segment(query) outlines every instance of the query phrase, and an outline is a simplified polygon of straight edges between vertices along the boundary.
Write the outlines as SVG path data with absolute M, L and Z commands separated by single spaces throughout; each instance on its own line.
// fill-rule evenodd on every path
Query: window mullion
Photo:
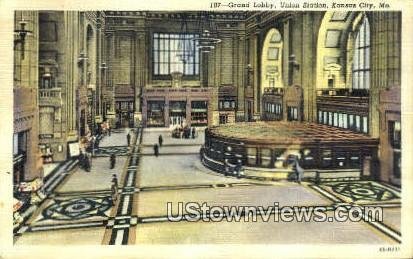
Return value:
M 167 64 L 168 68 L 168 74 L 172 73 L 171 72 L 171 46 L 170 47 L 171 43 L 171 39 L 170 36 L 172 35 L 168 34 L 168 46 L 166 51 L 167 53 L 168 60 Z
M 171 73 L 174 67 L 181 71 L 185 75 L 197 75 L 199 72 L 196 67 L 196 59 L 199 58 L 196 52 L 196 44 L 189 44 L 192 39 L 192 34 L 185 34 L 183 35 L 175 33 L 176 34 L 170 33 L 161 33 L 157 34 L 155 33 L 152 39 L 156 39 L 156 43 L 153 42 L 152 58 L 153 64 L 153 75 L 159 75 L 164 76 Z M 183 59 L 179 59 L 177 55 L 182 54 Z M 182 48 L 178 48 L 179 43 L 183 44 Z M 192 55 L 188 57 L 188 55 L 193 49 Z M 182 50 L 182 53 L 178 52 Z

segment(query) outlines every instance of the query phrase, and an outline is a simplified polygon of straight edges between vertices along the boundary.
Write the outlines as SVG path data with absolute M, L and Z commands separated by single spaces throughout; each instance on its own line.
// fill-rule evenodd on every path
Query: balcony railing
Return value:
M 194 92 L 192 93 L 206 92 L 211 91 L 212 88 L 208 87 L 198 87 L 178 88 L 162 87 L 159 87 L 155 88 L 148 88 L 143 90 L 144 93 L 185 93 Z
M 59 88 L 51 88 L 49 89 L 39 89 L 39 105 L 42 106 L 61 106 L 62 102 L 61 95 L 61 89 Z
M 369 95 L 369 89 L 347 89 L 349 88 L 342 89 L 322 88 L 318 89 L 317 90 L 317 96 L 328 96 L 347 97 L 368 97 Z
M 39 97 L 42 98 L 61 98 L 61 89 L 59 88 L 52 88 L 50 89 L 39 89 Z
M 275 95 L 283 95 L 284 93 L 284 89 L 281 87 L 268 87 L 264 88 L 264 94 Z

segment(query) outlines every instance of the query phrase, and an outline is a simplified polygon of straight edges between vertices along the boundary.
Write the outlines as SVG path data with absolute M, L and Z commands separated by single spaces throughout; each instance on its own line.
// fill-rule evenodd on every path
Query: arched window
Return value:
M 369 89 L 370 85 L 370 26 L 367 17 L 364 16 L 361 24 L 358 30 L 354 45 L 354 51 L 352 69 L 352 89 Z

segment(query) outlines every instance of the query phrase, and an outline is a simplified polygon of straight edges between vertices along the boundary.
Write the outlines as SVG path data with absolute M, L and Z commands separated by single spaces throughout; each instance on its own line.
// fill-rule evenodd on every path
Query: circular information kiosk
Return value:
M 376 177 L 370 172 L 375 172 L 374 168 L 377 154 L 378 139 L 371 138 L 367 135 L 329 126 L 312 123 L 275 121 L 267 122 L 252 122 L 229 124 L 207 128 L 205 132 L 205 142 L 201 150 L 201 158 L 204 165 L 218 172 L 228 174 L 234 174 L 234 168 L 241 166 L 245 176 L 264 178 L 291 179 L 293 175 L 291 165 L 296 157 L 300 165 L 304 170 L 304 178 L 312 178 L 316 179 L 327 178 L 360 179 L 361 177 L 372 178 Z

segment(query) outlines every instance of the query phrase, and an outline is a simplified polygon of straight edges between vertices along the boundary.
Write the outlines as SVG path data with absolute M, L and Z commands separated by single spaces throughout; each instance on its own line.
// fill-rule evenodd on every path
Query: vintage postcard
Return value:
M 180 1 L 165 2 L 103 1 L 94 3 L 38 1 L 1 2 L 1 45 L 2 49 L 0 103 L 1 119 L 1 233 L 0 257 L 66 257 L 81 256 L 98 258 L 151 257 L 305 257 L 384 257 L 409 258 L 413 257 L 411 220 L 412 212 L 412 140 L 413 93 L 411 89 L 412 5 L 410 1 L 240 1 L 211 1 L 202 2 Z

